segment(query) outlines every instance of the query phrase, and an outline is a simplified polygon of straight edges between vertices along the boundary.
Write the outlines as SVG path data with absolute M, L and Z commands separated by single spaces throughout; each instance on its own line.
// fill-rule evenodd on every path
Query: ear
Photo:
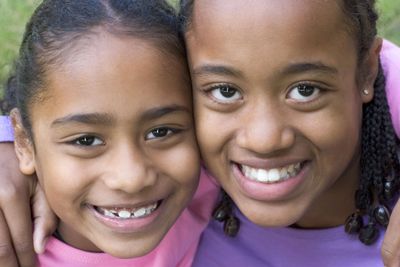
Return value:
M 363 83 L 361 90 L 362 99 L 364 103 L 370 102 L 373 98 L 374 94 L 374 84 L 378 74 L 379 68 L 379 62 L 380 54 L 382 46 L 382 39 L 377 37 L 373 42 L 373 43 L 364 62 L 366 71 L 366 77 Z
M 19 160 L 19 167 L 21 172 L 26 175 L 31 175 L 35 173 L 35 168 L 34 149 L 33 144 L 23 125 L 20 113 L 18 109 L 14 108 L 10 113 L 11 120 L 14 130 L 14 134 L 15 138 L 14 145 L 17 156 Z

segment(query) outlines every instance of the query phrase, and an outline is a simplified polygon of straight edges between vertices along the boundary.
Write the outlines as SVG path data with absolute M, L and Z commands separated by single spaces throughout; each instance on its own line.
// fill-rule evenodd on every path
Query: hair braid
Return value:
M 377 224 L 386 227 L 389 221 L 390 213 L 389 207 L 390 203 L 398 189 L 400 177 L 400 168 L 396 144 L 398 140 L 395 134 L 392 123 L 390 119 L 390 113 L 386 98 L 385 85 L 385 78 L 380 65 L 377 78 L 374 84 L 374 97 L 372 101 L 364 105 L 363 110 L 362 137 L 361 152 L 361 176 L 358 190 L 356 194 L 356 202 L 357 212 L 349 217 L 346 222 L 346 231 L 349 233 L 359 233 L 359 239 L 367 245 L 371 244 L 377 239 L 378 235 Z M 362 215 L 367 215 L 368 222 L 366 226 L 363 226 Z

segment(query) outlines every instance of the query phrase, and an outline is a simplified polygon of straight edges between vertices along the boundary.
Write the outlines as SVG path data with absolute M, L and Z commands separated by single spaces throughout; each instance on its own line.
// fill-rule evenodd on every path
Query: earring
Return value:
M 369 95 L 369 91 L 366 89 L 364 89 L 363 92 L 364 95 Z

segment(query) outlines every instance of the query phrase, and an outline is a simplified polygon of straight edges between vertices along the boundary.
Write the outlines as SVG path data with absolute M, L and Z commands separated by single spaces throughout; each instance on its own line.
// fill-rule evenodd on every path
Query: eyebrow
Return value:
M 320 62 L 303 62 L 291 64 L 283 69 L 280 73 L 282 75 L 290 75 L 307 72 L 316 71 L 325 73 L 330 74 L 337 74 L 338 70 L 335 68 L 327 65 Z M 193 69 L 193 74 L 199 76 L 214 74 L 218 75 L 238 77 L 243 76 L 242 72 L 234 68 L 222 65 L 214 65 L 206 64 Z
M 70 123 L 79 123 L 88 124 L 99 125 L 97 124 L 106 125 L 112 125 L 115 123 L 115 119 L 110 115 L 105 113 L 80 113 L 78 114 L 71 114 L 61 118 L 59 118 L 53 121 L 51 125 L 53 127 L 61 126 Z
M 205 64 L 207 65 L 202 65 L 193 69 L 193 74 L 199 76 L 214 74 L 216 75 L 229 76 L 238 77 L 243 76 L 241 71 L 234 68 L 222 65 L 217 65 Z
M 297 63 L 291 64 L 284 68 L 281 72 L 282 75 L 286 75 L 295 74 L 314 71 L 330 74 L 337 74 L 338 70 L 335 68 L 322 63 L 323 62 L 299 62 L 301 63 Z
M 168 106 L 158 107 L 150 109 L 144 112 L 143 116 L 142 114 L 142 119 L 146 120 L 150 120 L 159 118 L 172 113 L 179 112 L 185 112 L 191 114 L 191 111 L 186 107 L 178 105 L 170 105 Z
M 57 119 L 52 122 L 51 127 L 56 127 L 64 125 L 70 123 L 79 123 L 97 125 L 115 125 L 115 118 L 109 114 L 103 113 L 84 113 L 82 114 L 73 114 Z M 174 112 L 186 112 L 190 114 L 192 112 L 188 108 L 178 105 L 169 105 L 171 106 L 158 107 L 150 109 L 144 112 L 141 119 L 148 120 L 156 119 Z

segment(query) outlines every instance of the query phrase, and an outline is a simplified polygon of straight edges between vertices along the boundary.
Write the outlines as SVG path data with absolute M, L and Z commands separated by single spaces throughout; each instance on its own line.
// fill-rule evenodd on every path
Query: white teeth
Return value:
M 280 179 L 280 171 L 277 169 L 270 169 L 268 175 L 269 173 L 269 181 L 274 182 L 279 181 Z
M 133 215 L 136 217 L 141 217 L 146 214 L 147 210 L 144 208 L 140 208 L 142 209 L 138 209 L 138 210 L 133 212 Z
M 284 179 L 288 178 L 289 177 L 288 174 L 287 168 L 282 168 L 280 171 L 280 175 L 279 173 L 280 177 L 282 177 Z
M 250 179 L 253 180 L 266 183 L 272 183 L 282 181 L 294 176 L 296 176 L 299 172 L 301 168 L 301 164 L 299 163 L 295 163 L 297 164 L 292 164 L 282 168 L 276 168 L 267 170 L 265 169 L 258 169 L 250 167 L 245 165 L 241 165 L 241 169 L 243 174 Z
M 291 165 L 287 167 L 287 171 L 289 175 L 292 175 L 293 171 L 294 173 L 295 165 Z
M 141 208 L 137 210 L 133 213 L 135 217 L 141 217 L 145 215 L 147 211 L 146 208 Z
M 121 210 L 115 209 L 107 209 L 99 207 L 96 207 L 96 210 L 100 212 L 102 214 L 107 217 L 114 218 L 126 219 L 139 218 L 144 217 L 150 214 L 155 210 L 157 209 L 158 205 L 158 203 L 154 203 L 154 204 L 144 207 L 139 208 L 131 211 L 126 209 L 119 209 Z
M 131 217 L 131 212 L 125 210 L 121 210 L 118 212 L 118 216 L 122 218 L 126 218 L 124 219 Z
M 108 210 L 103 209 L 102 212 L 103 210 L 104 215 L 110 217 L 114 217 L 112 218 L 117 217 L 113 214 L 114 213 Z
M 261 181 L 263 181 L 267 182 L 269 178 L 269 174 L 267 170 L 262 169 L 258 169 L 257 174 L 256 174 L 258 178 Z

